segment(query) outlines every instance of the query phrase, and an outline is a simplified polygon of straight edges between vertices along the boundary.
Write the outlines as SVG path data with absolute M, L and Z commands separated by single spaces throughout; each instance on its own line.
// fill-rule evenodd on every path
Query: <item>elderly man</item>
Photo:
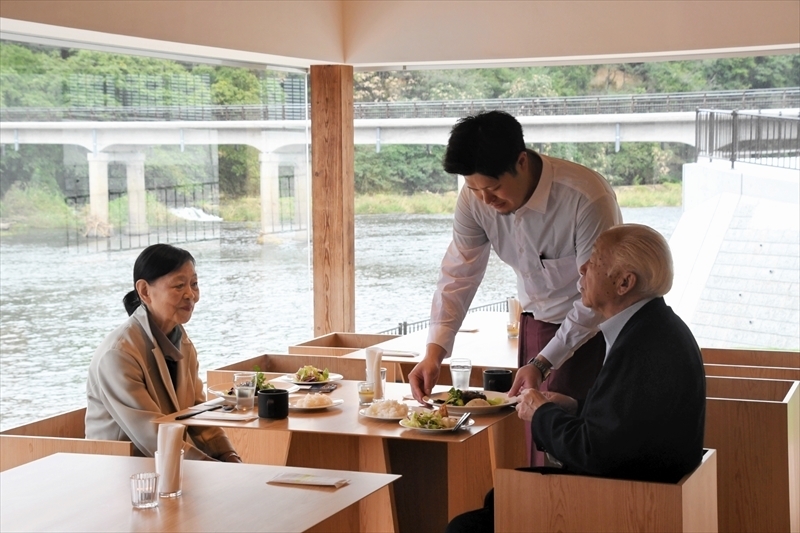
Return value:
M 660 234 L 647 226 L 628 224 L 616 226 L 602 233 L 595 242 L 590 259 L 581 268 L 579 286 L 583 304 L 601 314 L 604 320 L 599 326 L 608 348 L 602 369 L 583 403 L 563 394 L 527 389 L 517 407 L 520 418 L 531 422 L 537 446 L 562 463 L 566 473 L 675 483 L 701 462 L 705 413 L 705 379 L 700 350 L 687 326 L 665 303 L 662 297 L 671 288 L 673 276 L 672 260 L 668 244 Z M 449 531 L 488 531 L 494 522 L 491 504 L 485 508 L 458 516 L 449 526 Z

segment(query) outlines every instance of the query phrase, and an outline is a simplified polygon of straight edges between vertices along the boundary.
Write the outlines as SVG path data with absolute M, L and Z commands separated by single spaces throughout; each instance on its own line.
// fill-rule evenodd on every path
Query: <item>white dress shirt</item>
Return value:
M 651 297 L 640 300 L 603 322 L 599 324 L 598 328 L 602 331 L 605 339 L 606 348 L 606 352 L 604 360 L 604 364 L 613 345 L 622 329 L 632 316 L 645 305 L 655 298 Z
M 514 270 L 517 276 L 518 297 L 524 310 L 532 313 L 536 319 L 561 325 L 556 335 L 541 353 L 556 369 L 596 332 L 600 317 L 581 304 L 577 284 L 580 266 L 588 260 L 595 240 L 602 231 L 622 222 L 622 217 L 613 190 L 601 175 L 576 163 L 540 155 L 543 165 L 539 182 L 529 201 L 512 214 L 503 215 L 484 203 L 466 187 L 462 189 L 457 202 L 453 228 L 453 239 L 442 261 L 440 278 L 433 298 L 428 343 L 435 343 L 451 354 L 456 334 L 484 275 L 491 249 Z

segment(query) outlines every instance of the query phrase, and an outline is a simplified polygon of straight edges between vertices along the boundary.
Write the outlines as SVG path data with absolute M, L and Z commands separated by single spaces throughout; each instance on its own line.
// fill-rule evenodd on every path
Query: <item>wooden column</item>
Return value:
M 353 67 L 346 65 L 311 66 L 310 84 L 311 106 L 312 193 L 314 335 L 319 336 L 335 331 L 355 332 L 354 293 L 354 146 L 353 113 Z

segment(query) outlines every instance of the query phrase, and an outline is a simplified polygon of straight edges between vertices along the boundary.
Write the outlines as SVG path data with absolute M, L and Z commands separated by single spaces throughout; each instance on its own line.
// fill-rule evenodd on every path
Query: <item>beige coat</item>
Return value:
M 182 357 L 177 364 L 177 392 L 173 386 L 163 354 L 151 330 L 146 308 L 142 305 L 119 327 L 107 336 L 95 352 L 90 365 L 87 383 L 86 439 L 131 441 L 142 455 L 153 457 L 157 447 L 157 426 L 152 420 L 205 401 L 203 386 L 198 374 L 199 369 L 196 350 L 184 331 L 180 345 Z M 214 427 L 189 427 L 185 438 L 184 450 L 186 459 L 201 459 L 208 455 L 215 458 L 234 449 L 222 429 Z

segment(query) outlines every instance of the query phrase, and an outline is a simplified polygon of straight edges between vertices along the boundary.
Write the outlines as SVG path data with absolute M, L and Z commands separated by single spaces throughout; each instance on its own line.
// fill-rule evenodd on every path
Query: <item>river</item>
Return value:
M 86 372 L 93 352 L 105 335 L 127 318 L 120 299 L 132 286 L 132 266 L 140 250 L 89 252 L 66 248 L 64 230 L 0 237 L 0 430 L 85 405 Z M 285 353 L 287 347 L 313 337 L 313 316 L 308 242 L 276 237 L 263 244 L 257 244 L 258 226 L 223 222 L 219 239 L 180 244 L 195 256 L 202 298 L 186 328 L 198 350 L 203 378 L 206 370 L 263 353 Z M 452 215 L 365 215 L 356 217 L 356 330 L 364 333 L 390 329 L 403 320 L 414 321 L 427 318 L 441 258 L 450 240 Z M 500 301 L 515 293 L 514 273 L 493 254 L 485 279 L 473 302 L 474 306 Z M 680 217 L 681 208 L 623 208 L 624 221 L 648 224 L 669 238 Z

